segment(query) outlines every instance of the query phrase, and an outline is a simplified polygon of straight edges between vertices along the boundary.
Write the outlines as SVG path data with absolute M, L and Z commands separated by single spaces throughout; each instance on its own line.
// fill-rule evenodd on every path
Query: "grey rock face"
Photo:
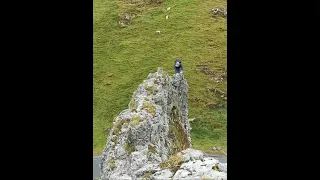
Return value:
M 214 16 L 219 15 L 223 17 L 227 17 L 227 11 L 221 8 L 215 8 L 211 10 L 211 12 Z
M 189 148 L 185 150 L 184 150 L 181 152 L 183 157 L 184 157 L 185 161 L 186 162 L 190 160 L 196 160 L 203 159 L 203 152 L 201 151 Z
M 191 148 L 190 127 L 188 116 L 188 85 L 182 74 L 176 74 L 171 77 L 159 67 L 157 72 L 149 74 L 146 80 L 138 86 L 132 97 L 127 109 L 121 112 L 115 119 L 109 134 L 106 146 L 101 157 L 101 180 L 121 180 L 126 179 L 130 180 L 147 179 L 159 180 L 171 178 L 176 179 L 200 179 L 204 177 L 215 179 L 223 178 L 226 180 L 226 164 L 219 164 L 219 161 L 212 158 L 203 158 L 203 152 Z M 170 156 L 179 152 L 183 158 L 184 163 L 176 169 L 161 169 L 161 164 L 169 159 Z
M 227 173 L 227 163 L 220 163 L 218 164 L 219 170 L 221 170 L 223 172 Z
M 171 170 L 166 169 L 164 170 L 159 171 L 155 173 L 151 176 L 151 179 L 154 180 L 160 180 L 169 179 L 173 176 L 173 172 L 169 171 Z
M 191 159 L 181 165 L 179 170 L 177 171 L 173 177 L 173 179 L 186 179 L 184 180 L 191 179 L 205 179 L 223 180 L 221 179 L 226 180 L 227 178 L 227 173 L 222 171 L 218 168 L 220 164 L 218 160 L 215 159 L 210 157 L 209 158 L 205 157 L 207 158 L 199 159 Z M 225 166 L 226 168 L 226 163 Z
M 150 73 L 146 80 L 138 86 L 137 90 L 133 94 L 131 102 L 129 104 L 129 108 L 121 112 L 116 118 L 108 137 L 107 144 L 103 152 L 101 166 L 101 179 L 111 179 L 116 175 L 119 177 L 125 177 L 129 176 L 133 179 L 136 179 L 151 171 L 154 172 L 159 167 L 160 163 L 168 159 L 168 153 L 182 150 L 191 147 L 190 126 L 188 119 L 188 86 L 187 82 L 182 75 L 175 75 L 171 77 L 160 68 L 154 73 Z M 180 139 L 184 140 L 184 147 L 173 146 L 177 143 L 175 139 Z M 176 138 L 176 136 L 181 134 L 184 138 Z M 158 164 L 158 167 L 155 167 L 154 163 Z
M 135 172 L 135 176 L 140 177 L 145 174 L 149 172 L 153 172 L 153 173 L 161 170 L 160 166 L 158 165 L 160 164 L 148 164 L 144 166 Z

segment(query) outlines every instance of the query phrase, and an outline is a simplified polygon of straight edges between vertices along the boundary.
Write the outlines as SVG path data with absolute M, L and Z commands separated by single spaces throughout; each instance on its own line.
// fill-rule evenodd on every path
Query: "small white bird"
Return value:
M 168 11 L 172 8 L 170 7 L 168 7 L 167 10 Z
M 166 19 L 168 19 L 168 15 L 166 15 Z
M 156 31 L 157 34 L 161 34 L 160 33 L 159 29 L 158 31 Z

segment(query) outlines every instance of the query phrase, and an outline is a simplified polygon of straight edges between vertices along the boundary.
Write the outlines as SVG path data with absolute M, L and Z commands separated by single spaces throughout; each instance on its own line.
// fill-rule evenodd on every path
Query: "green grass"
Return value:
M 184 67 L 184 75 L 189 85 L 189 118 L 197 118 L 192 124 L 191 136 L 193 147 L 202 150 L 210 152 L 213 146 L 219 146 L 226 150 L 226 107 L 218 109 L 214 107 L 208 108 L 208 103 L 218 104 L 225 103 L 220 96 L 214 94 L 207 90 L 215 88 L 223 92 L 227 91 L 226 81 L 216 82 L 213 78 L 223 73 L 227 63 L 226 52 L 226 19 L 218 18 L 214 21 L 209 13 L 211 9 L 217 7 L 226 8 L 226 0 L 165 0 L 159 5 L 142 5 L 138 8 L 128 4 L 128 0 L 94 0 L 94 40 L 93 44 L 94 58 L 94 93 L 93 154 L 97 155 L 101 153 L 106 143 L 107 135 L 103 129 L 111 128 L 113 120 L 122 110 L 127 109 L 133 92 L 143 80 L 147 78 L 148 74 L 156 71 L 157 67 L 161 67 L 171 75 L 174 73 L 173 66 L 175 58 L 182 58 Z M 118 22 L 120 15 L 126 12 L 133 12 L 137 13 L 137 18 L 133 19 L 127 27 L 121 27 Z M 200 71 L 198 65 L 205 65 L 210 71 L 214 72 L 214 77 L 211 77 Z M 166 7 L 171 7 L 170 12 L 166 11 Z M 160 35 L 155 34 L 157 30 L 161 31 Z M 169 15 L 169 20 L 165 19 L 165 15 Z M 222 124 L 216 127 L 212 124 Z
M 192 144 L 193 148 L 198 149 L 200 149 L 206 152 L 213 153 L 219 153 L 212 150 L 213 145 L 214 146 L 221 147 L 224 152 L 226 151 L 226 143 L 227 139 L 226 134 L 226 124 L 227 126 L 226 117 L 226 109 L 218 109 L 214 111 L 208 112 L 210 111 L 206 109 L 202 110 L 208 114 L 202 114 L 196 118 L 200 118 L 195 120 L 191 122 L 190 123 L 192 128 L 191 133 Z M 221 127 L 217 126 L 218 123 Z

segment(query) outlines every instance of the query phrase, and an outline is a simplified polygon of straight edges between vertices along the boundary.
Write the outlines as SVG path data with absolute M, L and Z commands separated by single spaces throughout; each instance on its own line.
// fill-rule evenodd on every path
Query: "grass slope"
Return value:
M 155 72 L 158 66 L 173 75 L 174 58 L 181 58 L 185 69 L 184 74 L 188 81 L 189 87 L 189 118 L 196 118 L 191 124 L 192 128 L 191 135 L 193 147 L 199 149 L 210 152 L 213 146 L 219 146 L 226 150 L 226 108 L 215 108 L 214 104 L 225 103 L 220 96 L 208 91 L 213 88 L 226 93 L 226 80 L 218 82 L 212 79 L 225 71 L 227 61 L 226 56 L 226 19 L 220 17 L 213 19 L 209 11 L 215 7 L 226 8 L 226 0 L 165 0 L 159 5 L 142 5 L 138 8 L 129 4 L 130 0 L 94 0 L 94 84 L 94 91 L 93 154 L 96 155 L 101 153 L 106 143 L 107 135 L 106 129 L 111 128 L 113 120 L 120 112 L 128 107 L 132 94 L 139 84 L 147 77 L 150 72 Z M 130 22 L 132 23 L 125 27 L 121 27 L 118 22 L 121 14 L 127 12 L 135 12 L 138 16 Z M 206 74 L 200 71 L 198 65 L 206 65 Z M 160 35 L 155 34 L 157 30 L 161 31 Z M 171 10 L 167 12 L 166 8 L 171 6 Z M 167 14 L 169 19 L 164 19 Z M 210 76 L 210 71 L 215 74 Z

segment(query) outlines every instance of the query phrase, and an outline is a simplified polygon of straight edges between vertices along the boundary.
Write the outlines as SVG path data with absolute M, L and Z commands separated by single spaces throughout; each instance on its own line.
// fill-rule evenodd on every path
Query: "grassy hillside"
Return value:
M 225 93 L 227 88 L 226 77 L 226 45 L 226 19 L 221 17 L 213 18 L 210 13 L 211 9 L 217 7 L 226 8 L 226 0 L 165 0 L 160 4 L 140 2 L 134 5 L 130 4 L 131 0 L 94 0 L 94 94 L 93 151 L 94 155 L 101 153 L 106 143 L 107 135 L 107 129 L 111 127 L 113 119 L 123 110 L 127 108 L 132 95 L 137 86 L 147 77 L 150 72 L 155 72 L 157 67 L 161 67 L 170 74 L 174 74 L 173 67 L 175 58 L 181 58 L 185 69 L 184 73 L 189 85 L 189 118 L 196 118 L 191 124 L 192 128 L 191 135 L 193 147 L 210 152 L 213 146 L 219 146 L 226 150 L 226 102 L 219 92 Z M 128 25 L 123 26 L 118 23 L 126 12 L 133 13 L 137 15 Z M 160 35 L 155 34 L 157 30 L 161 31 Z M 167 12 L 167 7 L 171 7 L 171 10 Z M 168 15 L 168 20 L 164 17 Z M 220 77 L 224 77 L 222 81 Z

